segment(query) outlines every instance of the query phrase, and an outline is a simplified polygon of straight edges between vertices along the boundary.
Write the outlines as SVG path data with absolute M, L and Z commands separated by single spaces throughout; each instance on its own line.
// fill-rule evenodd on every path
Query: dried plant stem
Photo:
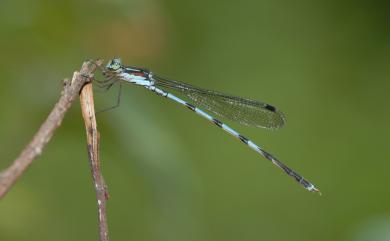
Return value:
M 101 172 L 99 154 L 99 141 L 100 137 L 97 128 L 94 106 L 93 93 L 92 88 L 92 84 L 90 83 L 85 85 L 80 94 L 80 99 L 81 107 L 85 125 L 87 137 L 87 144 L 88 156 L 94 184 L 96 193 L 96 197 L 98 205 L 98 217 L 100 240 L 103 241 L 109 241 L 108 232 L 106 210 L 106 202 L 108 198 L 108 194 L 106 186 Z
M 75 72 L 71 82 L 67 81 L 64 81 L 63 92 L 62 90 L 61 96 L 49 115 L 33 138 L 11 165 L 0 173 L 0 200 L 8 192 L 13 185 L 27 169 L 33 161 L 35 159 L 42 153 L 43 149 L 50 140 L 56 129 L 60 126 L 65 114 L 84 86 L 89 80 L 83 76 L 92 76 L 92 75 L 96 68 L 96 64 L 87 61 L 83 63 L 80 72 Z

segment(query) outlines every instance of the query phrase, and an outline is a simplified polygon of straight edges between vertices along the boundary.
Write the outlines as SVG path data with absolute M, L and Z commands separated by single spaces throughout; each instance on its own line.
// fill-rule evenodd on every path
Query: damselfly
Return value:
M 94 80 L 99 86 L 108 89 L 118 81 L 122 81 L 142 86 L 160 96 L 165 97 L 186 107 L 206 119 L 233 136 L 237 138 L 249 147 L 273 163 L 273 164 L 281 169 L 308 190 L 312 192 L 320 192 L 315 186 L 296 172 L 281 162 L 250 140 L 237 132 L 227 125 L 203 111 L 197 107 L 187 102 L 164 90 L 176 90 L 193 101 L 196 104 L 219 116 L 229 119 L 244 125 L 273 129 L 281 128 L 285 122 L 283 114 L 274 107 L 268 104 L 257 101 L 229 95 L 214 91 L 198 88 L 186 83 L 170 80 L 155 75 L 150 71 L 146 69 L 137 67 L 123 66 L 119 57 L 109 61 L 105 68 L 102 67 L 103 74 L 106 78 L 100 81 Z

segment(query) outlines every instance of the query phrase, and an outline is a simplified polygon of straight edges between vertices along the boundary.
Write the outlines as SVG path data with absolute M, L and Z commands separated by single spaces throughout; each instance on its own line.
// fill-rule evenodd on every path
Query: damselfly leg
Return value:
M 110 107 L 97 111 L 96 113 L 100 113 L 108 111 L 116 108 L 120 106 L 121 99 L 122 89 L 122 85 L 120 82 L 119 85 L 117 96 L 117 100 L 116 104 Z
M 95 64 L 101 71 L 101 72 L 104 77 L 105 78 L 101 80 L 94 78 L 93 79 L 94 84 L 98 87 L 100 91 L 104 92 L 104 93 L 111 89 L 116 83 L 119 83 L 119 85 L 116 104 L 107 108 L 98 111 L 95 113 L 100 113 L 108 111 L 116 108 L 120 105 L 122 89 L 122 84 L 117 80 L 115 75 L 109 75 L 106 71 L 102 66 L 95 63 Z

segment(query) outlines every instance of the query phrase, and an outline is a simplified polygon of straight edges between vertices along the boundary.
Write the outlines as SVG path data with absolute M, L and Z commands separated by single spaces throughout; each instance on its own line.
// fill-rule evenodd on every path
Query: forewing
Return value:
M 153 78 L 155 81 L 155 85 L 167 89 L 171 89 L 180 91 L 184 95 L 193 100 L 195 104 L 206 109 L 211 112 L 217 115 L 237 122 L 243 125 L 275 129 L 282 127 L 284 125 L 285 121 L 283 114 L 273 106 L 257 101 L 225 94 L 218 92 L 203 89 L 184 83 L 155 76 Z

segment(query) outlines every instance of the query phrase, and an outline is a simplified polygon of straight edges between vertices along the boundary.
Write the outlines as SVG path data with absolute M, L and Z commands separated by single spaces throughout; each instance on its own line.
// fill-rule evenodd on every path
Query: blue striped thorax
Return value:
M 107 72 L 116 76 L 120 79 L 125 81 L 128 82 L 143 86 L 151 86 L 155 83 L 154 82 L 152 78 L 152 74 L 153 73 L 148 70 L 143 68 L 123 66 L 121 63 L 121 59 L 117 58 L 110 60 L 106 67 Z

